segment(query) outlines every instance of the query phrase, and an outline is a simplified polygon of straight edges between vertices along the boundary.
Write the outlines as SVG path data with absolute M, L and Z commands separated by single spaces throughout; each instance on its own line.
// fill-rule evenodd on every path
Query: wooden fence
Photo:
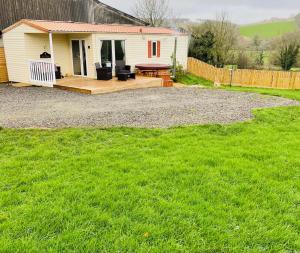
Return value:
M 0 83 L 7 82 L 8 82 L 8 76 L 5 57 L 4 50 L 4 48 L 0 48 Z
M 188 72 L 204 78 L 213 82 L 228 85 L 230 84 L 238 86 L 255 87 L 275 88 L 282 89 L 300 89 L 300 72 L 275 71 L 255 70 L 247 70 L 249 69 L 241 70 L 236 70 L 232 71 L 228 69 L 217 68 L 211 65 L 205 63 L 199 60 L 192 58 L 188 58 Z

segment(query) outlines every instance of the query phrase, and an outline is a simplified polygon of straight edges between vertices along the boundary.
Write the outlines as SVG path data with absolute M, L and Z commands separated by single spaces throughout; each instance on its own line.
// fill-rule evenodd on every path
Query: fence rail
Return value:
M 188 58 L 188 72 L 204 78 L 213 82 L 227 85 L 229 84 L 241 86 L 252 87 L 279 88 L 277 89 L 300 89 L 300 72 L 275 71 L 257 70 L 247 70 L 249 69 L 241 70 L 236 70 L 232 71 L 228 69 L 217 68 L 211 65 L 205 63 L 199 60 L 192 58 Z
M 7 69 L 5 56 L 4 49 L 5 48 L 0 48 L 0 83 L 8 82 L 8 80 L 9 82 Z
M 50 61 L 34 60 L 30 60 L 29 63 L 30 80 L 32 84 L 40 85 L 43 86 L 52 87 L 55 82 L 55 77 L 53 69 L 55 67 Z

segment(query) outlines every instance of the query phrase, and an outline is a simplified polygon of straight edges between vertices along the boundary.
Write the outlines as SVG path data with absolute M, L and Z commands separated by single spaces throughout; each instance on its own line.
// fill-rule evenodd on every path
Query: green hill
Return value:
M 260 38 L 267 39 L 276 37 L 281 35 L 285 33 L 292 32 L 297 29 L 297 24 L 293 21 L 280 21 L 276 22 L 264 23 L 249 25 L 241 26 L 240 28 L 240 32 L 243 36 L 251 38 L 255 37 L 256 35 L 260 37 Z

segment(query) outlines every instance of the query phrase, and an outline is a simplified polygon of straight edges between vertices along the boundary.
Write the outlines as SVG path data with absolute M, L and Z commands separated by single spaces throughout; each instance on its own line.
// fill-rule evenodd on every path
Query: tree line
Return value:
M 192 39 L 189 50 L 189 56 L 193 57 L 218 67 L 223 67 L 226 65 L 234 65 L 241 69 L 260 69 L 265 68 L 266 58 L 268 57 L 269 68 L 276 68 L 280 67 L 283 70 L 290 70 L 294 67 L 300 67 L 300 29 L 294 32 L 292 32 L 270 40 L 264 40 L 256 36 L 250 41 L 242 37 L 239 32 L 239 27 L 228 20 L 224 14 L 213 21 L 207 21 L 200 24 L 190 24 L 185 27 L 192 35 Z M 300 14 L 294 19 L 298 20 L 300 28 Z

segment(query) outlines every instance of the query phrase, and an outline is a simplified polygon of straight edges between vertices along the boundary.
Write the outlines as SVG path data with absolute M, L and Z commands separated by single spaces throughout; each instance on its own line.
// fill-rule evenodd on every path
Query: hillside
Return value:
M 286 33 L 291 32 L 297 29 L 297 24 L 293 21 L 277 21 L 279 22 L 261 23 L 256 24 L 241 26 L 240 29 L 241 35 L 251 38 L 255 37 L 257 35 L 262 38 L 267 39 L 282 35 L 282 34 Z

